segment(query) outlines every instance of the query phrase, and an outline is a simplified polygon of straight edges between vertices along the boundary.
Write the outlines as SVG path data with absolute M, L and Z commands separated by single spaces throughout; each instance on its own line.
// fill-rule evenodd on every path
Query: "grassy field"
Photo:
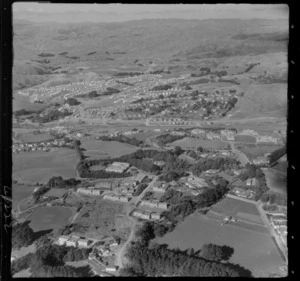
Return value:
M 217 140 L 204 140 L 195 138 L 191 138 L 187 137 L 180 140 L 174 142 L 169 145 L 172 146 L 179 146 L 183 149 L 197 148 L 200 146 L 204 148 L 217 149 L 224 149 L 228 147 L 228 144 L 224 142 Z
M 80 146 L 87 150 L 83 153 L 87 156 L 96 157 L 98 156 L 102 158 L 107 158 L 107 156 L 114 158 L 115 157 L 120 157 L 120 156 L 132 153 L 139 149 L 140 148 L 124 143 L 122 143 L 114 141 L 108 142 L 109 141 L 91 140 L 82 140 L 82 145 Z
M 70 208 L 64 207 L 38 207 L 29 218 L 28 220 L 30 220 L 30 225 L 34 232 L 45 230 L 62 228 L 61 227 L 69 223 L 69 218 L 74 214 L 75 210 Z
M 120 223 L 120 215 L 123 214 L 124 203 L 119 203 L 101 199 L 99 198 L 95 201 L 92 197 L 85 196 L 87 203 L 76 220 L 75 223 L 80 225 L 86 228 L 85 235 L 92 238 L 100 238 L 104 236 L 119 235 L 123 240 L 128 234 L 128 230 L 129 226 L 126 219 L 122 217 L 122 223 Z
M 246 202 L 241 200 L 240 200 L 227 197 L 226 198 L 216 204 L 212 209 L 212 211 L 221 214 L 225 216 L 231 216 L 236 218 L 239 219 L 263 225 L 264 224 L 260 217 L 260 214 L 255 204 Z
M 247 143 L 251 143 L 255 144 L 256 142 L 256 138 L 252 136 L 246 135 L 236 135 L 235 138 L 235 142 Z
M 33 152 L 22 152 L 18 154 L 13 154 L 13 178 L 17 180 L 22 183 L 31 183 L 35 184 L 36 182 L 43 183 L 47 182 L 51 177 L 56 176 L 61 176 L 64 178 L 68 178 L 75 177 L 75 165 L 77 162 L 77 157 L 74 150 L 64 148 L 58 149 L 52 152 L 35 151 Z
M 266 178 L 267 185 L 272 191 L 282 193 L 287 193 L 287 176 L 284 174 L 273 169 L 264 169 L 264 171 Z
M 228 224 L 223 226 L 217 220 L 209 218 L 198 213 L 194 213 L 177 226 L 173 232 L 169 233 L 162 238 L 158 239 L 157 243 L 164 244 L 168 244 L 170 248 L 174 248 L 179 247 L 182 251 L 192 247 L 196 251 L 200 249 L 203 244 L 211 243 L 221 245 L 227 245 L 234 248 L 234 253 L 230 260 L 230 262 L 238 264 L 248 269 L 250 269 L 255 277 L 265 276 L 270 273 L 274 273 L 278 268 L 283 263 L 275 246 L 269 234 L 257 232 L 240 227 Z
M 25 143 L 38 142 L 46 141 L 50 141 L 55 139 L 55 137 L 54 137 L 48 133 L 34 134 L 33 132 L 29 132 L 24 134 L 23 134 L 19 137 L 19 141 L 20 140 Z
M 21 185 L 13 184 L 12 187 L 12 194 L 13 204 L 13 208 L 16 208 L 18 203 L 22 200 L 28 197 L 31 197 L 32 193 L 36 186 L 26 185 Z
M 259 156 L 262 156 L 267 153 L 270 153 L 275 150 L 281 147 L 280 145 L 270 144 L 238 144 L 237 143 L 236 148 L 240 150 L 251 160 L 252 160 Z

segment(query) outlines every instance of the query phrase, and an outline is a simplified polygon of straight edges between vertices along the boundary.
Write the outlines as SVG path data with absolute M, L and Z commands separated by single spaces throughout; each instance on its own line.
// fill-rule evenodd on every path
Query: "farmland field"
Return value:
M 69 218 L 72 216 L 75 211 L 70 208 L 64 207 L 38 207 L 28 219 L 30 222 L 30 226 L 33 230 L 35 232 L 44 230 L 55 229 L 56 229 L 60 228 L 69 223 Z
M 182 149 L 197 148 L 200 146 L 204 148 L 219 149 L 226 149 L 228 146 L 228 144 L 224 142 L 217 140 L 204 140 L 195 138 L 191 138 L 187 137 L 182 139 L 181 139 L 174 142 L 169 145 L 170 146 L 180 146 Z
M 81 146 L 85 149 L 84 154 L 87 156 L 103 158 L 107 158 L 112 157 L 112 158 L 119 157 L 123 155 L 130 154 L 134 152 L 140 148 L 133 146 L 129 144 L 112 141 L 88 140 L 82 140 L 82 144 Z
M 43 183 L 47 182 L 51 177 L 56 176 L 61 176 L 64 178 L 70 178 L 75 177 L 75 165 L 77 162 L 77 156 L 74 150 L 64 148 L 62 149 L 58 149 L 52 152 L 35 151 L 33 152 L 22 152 L 18 154 L 13 154 L 13 178 L 23 183 L 31 183 L 35 184 L 36 182 Z
M 256 138 L 252 136 L 248 135 L 236 135 L 235 138 L 235 142 L 247 143 L 251 143 L 255 144 L 256 142 Z
M 247 228 L 238 227 L 229 224 L 222 226 L 219 221 L 202 215 L 198 213 L 194 213 L 177 226 L 173 232 L 169 233 L 162 238 L 158 239 L 157 243 L 164 244 L 168 244 L 170 248 L 174 248 L 179 247 L 182 251 L 192 247 L 196 251 L 200 249 L 203 244 L 211 243 L 221 245 L 227 245 L 234 248 L 234 253 L 230 260 L 231 263 L 235 263 L 250 269 L 255 277 L 259 277 L 266 276 L 271 273 L 277 272 L 279 266 L 283 264 L 279 254 L 269 234 L 246 229 Z

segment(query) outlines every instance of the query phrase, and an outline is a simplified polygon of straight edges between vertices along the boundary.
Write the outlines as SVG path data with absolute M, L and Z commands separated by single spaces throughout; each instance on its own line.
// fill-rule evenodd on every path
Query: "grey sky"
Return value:
M 253 18 L 276 19 L 288 19 L 288 5 L 275 5 L 267 4 L 263 5 L 245 4 L 200 4 L 196 5 L 180 4 L 118 4 L 53 4 L 28 2 L 24 3 L 20 2 L 13 4 L 13 13 L 14 19 L 22 19 L 41 22 L 49 21 L 66 22 L 83 22 L 87 21 L 94 22 L 118 22 L 132 20 L 155 18 L 172 18 L 195 19 L 222 18 L 234 18 L 249 19 Z

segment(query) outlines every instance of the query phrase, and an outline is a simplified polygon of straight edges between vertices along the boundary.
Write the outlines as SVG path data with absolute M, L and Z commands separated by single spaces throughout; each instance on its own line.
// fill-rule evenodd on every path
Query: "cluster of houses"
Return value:
M 147 206 L 153 208 L 155 208 L 166 209 L 164 210 L 168 209 L 169 205 L 168 203 L 163 202 L 159 202 L 159 200 L 142 200 L 140 204 L 142 206 Z
M 232 189 L 232 193 L 237 196 L 243 198 L 249 199 L 253 199 L 255 197 L 256 193 L 255 191 L 250 188 L 251 187 L 255 186 L 259 183 L 258 182 L 255 178 L 249 178 L 251 179 L 247 179 L 245 183 L 241 182 L 236 182 L 235 185 L 239 185 Z
M 14 153 L 18 153 L 24 151 L 46 151 L 46 152 L 50 151 L 51 148 L 57 147 L 72 146 L 72 142 L 71 141 L 67 141 L 63 139 L 59 139 L 61 140 L 57 140 L 45 142 L 25 143 L 17 143 L 13 144 L 12 148 L 12 152 Z
M 170 184 L 164 182 L 160 182 L 158 181 L 153 185 L 152 190 L 155 192 L 161 192 L 163 193 L 169 188 Z
M 63 95 L 65 99 L 78 95 L 88 93 L 92 91 L 104 91 L 108 87 L 112 87 L 118 84 L 112 79 L 109 80 L 93 81 L 74 82 L 74 83 L 65 84 L 54 86 L 33 88 L 25 90 L 19 91 L 18 94 L 26 96 L 30 96 L 32 100 L 44 100 L 55 97 L 62 93 L 67 92 Z
M 132 215 L 138 218 L 144 219 L 147 220 L 160 220 L 162 217 L 160 213 L 154 212 L 145 211 L 136 209 L 132 213 Z
M 67 236 L 63 235 L 58 238 L 58 244 L 61 245 L 65 245 L 69 247 L 81 247 L 86 248 L 90 247 L 93 242 L 94 241 L 85 238 L 81 238 L 77 236 Z
M 107 167 L 106 167 L 105 171 L 107 172 L 111 172 L 122 173 L 126 171 L 130 166 L 130 164 L 125 162 L 113 162 L 112 164 Z
M 131 199 L 131 197 L 116 195 L 118 194 L 108 194 L 104 195 L 103 199 L 107 199 L 108 200 L 122 202 L 126 203 L 130 201 Z
M 270 212 L 272 213 L 268 213 L 271 223 L 272 226 L 279 235 L 286 241 L 287 231 L 287 217 L 286 213 L 280 212 Z
M 100 196 L 103 192 L 103 190 L 93 187 L 89 187 L 85 188 L 83 187 L 79 187 L 77 190 L 78 193 L 81 193 L 87 195 L 93 195 Z
M 206 183 L 205 179 L 197 177 L 191 174 L 190 175 L 186 177 L 183 177 L 179 180 L 182 182 L 187 186 L 192 189 L 196 189 L 200 188 L 207 187 L 207 183 Z

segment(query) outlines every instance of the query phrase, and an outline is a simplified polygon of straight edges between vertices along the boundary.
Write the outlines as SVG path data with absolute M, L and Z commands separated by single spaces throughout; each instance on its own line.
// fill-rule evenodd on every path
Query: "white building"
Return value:
M 69 240 L 70 236 L 60 236 L 58 239 L 58 244 L 61 245 L 65 245 L 68 240 Z

